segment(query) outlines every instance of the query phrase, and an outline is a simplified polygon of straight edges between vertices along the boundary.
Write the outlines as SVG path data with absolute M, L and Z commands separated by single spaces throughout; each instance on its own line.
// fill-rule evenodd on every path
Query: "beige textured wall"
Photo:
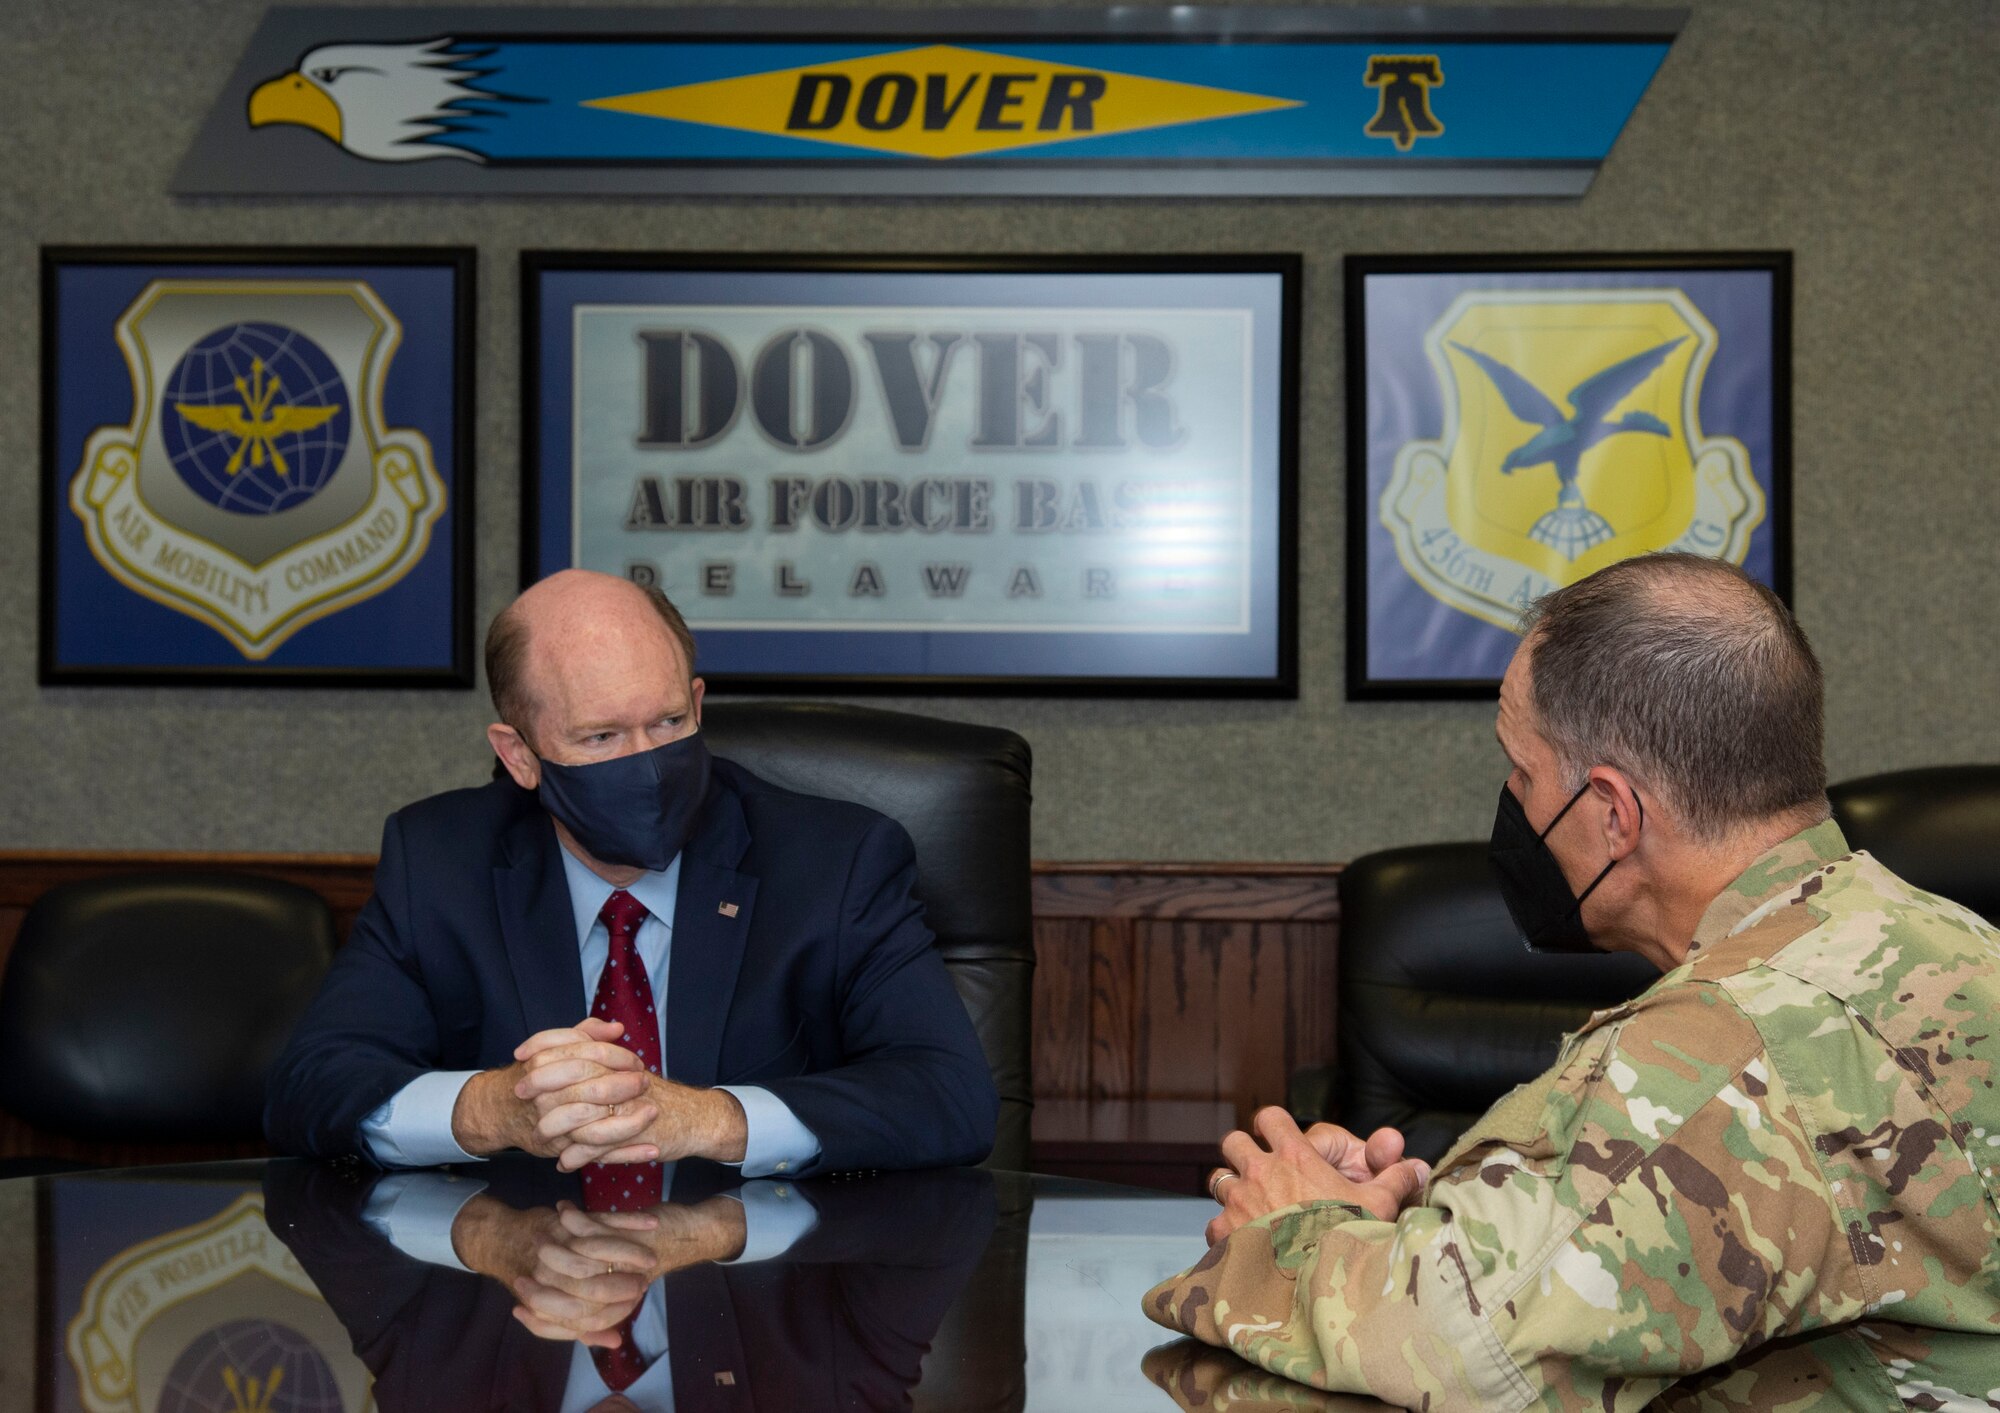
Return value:
M 1340 258 L 1346 252 L 1790 247 L 1797 255 L 1795 397 L 1797 605 L 1830 670 L 1830 766 L 1836 778 L 1905 765 L 2000 757 L 2000 567 L 2000 184 L 2000 6 L 1981 0 L 1702 0 L 1587 199 L 1565 203 L 770 201 L 173 201 L 165 181 L 263 9 L 260 0 L 14 0 L 0 45 L 0 329 L 0 568 L 0 846 L 372 850 L 384 813 L 418 794 L 483 778 L 483 694 L 40 689 L 34 684 L 37 493 L 36 247 L 49 242 L 458 242 L 481 248 L 478 462 L 478 610 L 482 624 L 514 586 L 518 492 L 515 253 L 528 245 L 792 251 L 1304 252 L 1301 696 L 1296 703 L 914 700 L 886 704 L 1015 727 L 1037 753 L 1037 854 L 1048 858 L 1339 859 L 1386 844 L 1484 834 L 1501 774 L 1485 705 L 1349 704 L 1342 701 L 1344 500 Z

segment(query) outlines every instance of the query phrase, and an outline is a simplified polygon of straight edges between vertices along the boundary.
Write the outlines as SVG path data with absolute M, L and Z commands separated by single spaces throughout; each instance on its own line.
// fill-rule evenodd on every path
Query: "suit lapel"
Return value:
M 502 836 L 502 862 L 493 872 L 503 941 L 519 993 L 526 1027 L 524 1035 L 576 1024 L 586 1013 L 589 1004 L 582 992 L 581 966 L 573 912 L 552 823 L 538 807 L 525 812 Z
M 719 1051 L 742 960 L 756 896 L 757 879 L 735 870 L 748 847 L 749 836 L 738 797 L 717 783 L 694 836 L 684 848 L 668 970 L 665 1047 L 669 1078 L 684 1084 L 705 1088 L 716 1083 Z

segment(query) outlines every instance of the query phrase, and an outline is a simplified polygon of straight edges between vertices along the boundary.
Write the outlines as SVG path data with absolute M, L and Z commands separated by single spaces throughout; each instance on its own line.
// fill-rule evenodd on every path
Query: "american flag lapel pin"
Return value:
M 723 902 L 719 904 L 718 911 L 720 915 L 726 918 L 735 918 L 739 911 L 739 905 L 734 902 Z

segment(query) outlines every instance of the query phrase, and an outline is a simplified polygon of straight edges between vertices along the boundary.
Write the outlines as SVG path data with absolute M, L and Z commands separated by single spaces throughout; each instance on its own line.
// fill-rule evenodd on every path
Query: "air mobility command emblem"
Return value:
M 351 1340 L 296 1258 L 268 1227 L 261 1194 L 245 1193 L 212 1218 L 140 1240 L 91 1270 L 63 1340 L 76 1402 L 89 1413 L 335 1413 L 376 1408 L 368 1370 L 350 1350 Z
M 100 427 L 89 436 L 67 494 L 94 557 L 120 584 L 214 628 L 247 660 L 262 660 L 304 626 L 385 591 L 422 559 L 447 497 L 424 434 L 386 425 L 383 388 L 402 336 L 400 324 L 366 281 L 161 279 L 150 282 L 117 321 L 115 335 L 134 389 L 130 425 Z
M 1492 624 L 1512 630 L 1527 602 L 1619 559 L 1660 550 L 1683 550 L 1742 564 L 1767 505 L 1742 441 L 1704 433 L 1699 412 L 1704 378 L 1719 346 L 1715 329 L 1680 289 L 1583 289 L 1465 291 L 1428 330 L 1423 347 L 1444 399 L 1443 435 L 1402 444 L 1377 510 L 1409 575 L 1432 597 Z

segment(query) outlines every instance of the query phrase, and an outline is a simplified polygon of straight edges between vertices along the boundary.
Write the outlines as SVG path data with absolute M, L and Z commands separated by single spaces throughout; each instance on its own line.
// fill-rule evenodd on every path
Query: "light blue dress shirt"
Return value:
M 385 1167 L 422 1167 L 481 1160 L 463 1150 L 451 1135 L 451 1119 L 460 1090 L 477 1071 L 434 1071 L 418 1076 L 360 1122 L 359 1134 L 374 1160 Z M 759 1086 L 717 1086 L 737 1099 L 746 1117 L 747 1139 L 741 1170 L 745 1178 L 791 1173 L 818 1156 L 820 1143 L 779 1098 Z M 635 940 L 646 971 L 660 1025 L 661 1055 L 667 1055 L 666 997 L 674 915 L 682 861 L 678 854 L 664 871 L 646 872 L 625 889 L 649 910 Z M 594 997 L 609 954 L 609 931 L 598 915 L 615 888 L 559 846 L 574 917 L 585 997 Z

